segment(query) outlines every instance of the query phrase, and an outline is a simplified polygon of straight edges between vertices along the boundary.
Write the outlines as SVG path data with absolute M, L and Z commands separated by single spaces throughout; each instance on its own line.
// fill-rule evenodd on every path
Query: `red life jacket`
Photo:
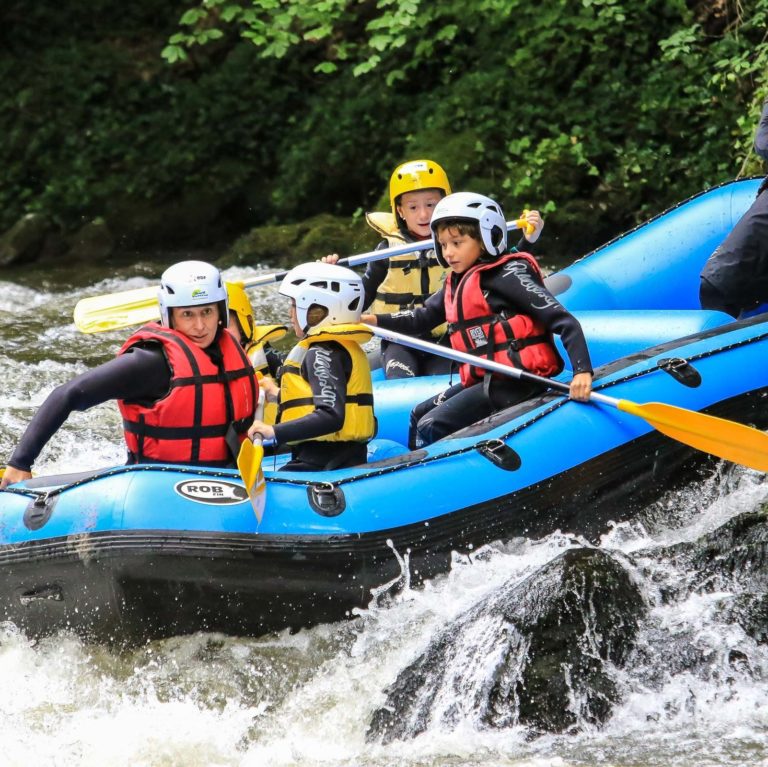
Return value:
M 482 357 L 541 376 L 548 377 L 561 371 L 564 364 L 554 344 L 552 335 L 537 321 L 525 314 L 505 316 L 494 313 L 483 294 L 481 286 L 481 272 L 500 268 L 512 259 L 525 260 L 532 266 L 539 279 L 544 280 L 535 258 L 528 253 L 516 252 L 504 255 L 492 262 L 474 265 L 463 274 L 454 290 L 454 281 L 449 278 L 445 285 L 445 310 L 451 344 L 454 349 Z M 465 387 L 479 382 L 488 374 L 487 370 L 464 363 L 460 369 L 461 382 Z M 505 378 L 500 374 L 493 374 L 499 378 Z
M 215 466 L 233 465 L 239 448 L 253 419 L 258 398 L 258 386 L 252 366 L 239 344 L 228 331 L 221 331 L 215 343 L 223 353 L 221 367 L 217 366 L 204 350 L 189 341 L 183 334 L 152 322 L 141 328 L 128 339 L 117 354 L 122 354 L 139 342 L 154 341 L 160 343 L 171 371 L 170 389 L 167 395 L 152 404 L 118 400 L 118 406 L 123 417 L 124 435 L 128 447 L 130 463 L 161 462 Z

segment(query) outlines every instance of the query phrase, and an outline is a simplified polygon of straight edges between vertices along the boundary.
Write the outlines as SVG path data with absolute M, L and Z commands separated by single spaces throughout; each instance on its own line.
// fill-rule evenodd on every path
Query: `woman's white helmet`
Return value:
M 171 327 L 170 316 L 172 307 L 190 307 L 214 303 L 218 304 L 220 321 L 226 327 L 228 323 L 228 304 L 226 287 L 217 268 L 205 262 L 192 260 L 177 263 L 166 269 L 161 278 L 160 288 L 158 292 L 158 301 L 160 308 L 161 322 L 164 326 Z
M 436 258 L 444 266 L 449 266 L 444 258 L 437 237 L 437 225 L 445 221 L 472 222 L 478 224 L 483 245 L 488 254 L 494 258 L 505 252 L 507 247 L 507 232 L 506 221 L 501 207 L 491 197 L 469 192 L 457 192 L 444 197 L 435 207 L 430 223 L 433 234 Z
M 362 278 L 352 270 L 337 265 L 320 262 L 313 262 L 300 265 L 290 270 L 283 279 L 279 288 L 279 292 L 295 301 L 298 324 L 305 333 L 309 330 L 308 312 L 312 307 L 317 306 L 324 308 L 326 313 L 324 318 L 311 327 L 318 327 L 348 323 L 358 323 L 362 314 L 364 295 Z

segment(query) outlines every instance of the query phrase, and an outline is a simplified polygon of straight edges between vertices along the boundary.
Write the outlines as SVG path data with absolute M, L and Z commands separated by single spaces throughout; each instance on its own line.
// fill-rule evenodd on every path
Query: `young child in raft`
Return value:
M 362 321 L 414 336 L 447 321 L 452 348 L 549 378 L 561 372 L 563 363 L 553 342 L 553 332 L 561 336 L 574 373 L 570 386 L 570 398 L 586 401 L 591 391 L 592 369 L 586 342 L 580 324 L 545 287 L 540 269 L 534 257 L 525 252 L 507 251 L 507 233 L 504 215 L 499 205 L 489 197 L 467 192 L 448 195 L 436 205 L 431 221 L 437 259 L 449 270 L 443 287 L 428 298 L 423 307 L 393 314 L 363 315 Z M 534 384 L 498 374 L 490 374 L 482 368 L 463 364 L 460 369 L 461 382 L 416 406 L 410 417 L 409 448 L 414 449 L 431 443 L 515 403 L 533 396 L 540 388 Z
M 395 168 L 388 183 L 391 212 L 371 212 L 366 214 L 367 224 L 384 237 L 376 249 L 398 246 L 431 238 L 430 220 L 436 206 L 451 190 L 447 174 L 438 163 L 426 159 L 405 162 Z M 423 306 L 426 299 L 442 287 L 446 273 L 445 265 L 438 261 L 433 250 L 369 262 L 363 277 L 365 296 L 364 307 L 377 314 L 404 311 Z M 383 339 L 381 345 L 381 359 L 387 379 L 449 373 L 452 362 L 442 357 Z M 521 239 L 518 248 L 527 250 L 540 236 L 544 221 L 537 210 L 525 211 L 525 218 L 530 227 L 530 232 Z M 438 326 L 419 334 L 423 339 L 438 343 L 444 342 L 445 326 Z M 325 258 L 330 263 L 335 263 L 339 256 Z
M 277 395 L 278 405 L 277 421 L 274 426 L 256 419 L 248 432 L 252 439 L 257 433 L 264 439 L 273 439 L 280 445 L 290 445 L 291 460 L 281 468 L 288 471 L 315 471 L 342 468 L 365 463 L 367 459 L 367 444 L 375 432 L 371 374 L 367 357 L 361 346 L 372 337 L 371 331 L 360 323 L 363 295 L 362 278 L 351 270 L 335 265 L 316 262 L 298 266 L 290 270 L 280 285 L 279 292 L 292 299 L 290 319 L 299 341 L 285 359 L 279 375 L 279 389 L 268 377 L 262 381 L 268 395 Z

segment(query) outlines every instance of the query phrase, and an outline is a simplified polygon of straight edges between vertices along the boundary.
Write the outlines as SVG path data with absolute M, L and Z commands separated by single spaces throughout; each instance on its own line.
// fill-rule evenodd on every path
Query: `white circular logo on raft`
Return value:
M 239 504 L 248 500 L 248 494 L 243 486 L 232 482 L 206 479 L 198 479 L 196 480 L 186 480 L 179 482 L 174 486 L 174 490 L 183 497 L 198 503 L 213 505 L 230 505 Z

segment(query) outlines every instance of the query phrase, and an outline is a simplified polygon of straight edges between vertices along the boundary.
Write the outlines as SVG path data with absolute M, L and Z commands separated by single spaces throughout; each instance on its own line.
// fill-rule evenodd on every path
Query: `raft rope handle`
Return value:
M 100 472 L 95 472 L 76 481 L 47 490 L 36 490 L 32 488 L 20 488 L 12 487 L 6 488 L 3 492 L 27 496 L 35 498 L 34 505 L 45 505 L 51 497 L 55 497 L 63 492 L 100 479 L 112 477 L 123 473 L 145 471 L 173 472 L 184 474 L 191 474 L 230 479 L 240 476 L 218 470 L 199 467 L 172 466 L 148 464 L 150 465 L 127 465 Z

